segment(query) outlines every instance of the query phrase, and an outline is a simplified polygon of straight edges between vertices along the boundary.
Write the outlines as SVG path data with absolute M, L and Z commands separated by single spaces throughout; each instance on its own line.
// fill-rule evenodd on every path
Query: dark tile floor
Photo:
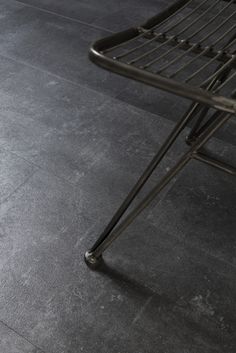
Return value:
M 83 253 L 93 242 L 136 179 L 160 145 L 178 117 L 186 107 L 186 103 L 174 97 L 106 72 L 90 63 L 87 58 L 88 45 L 95 39 L 143 20 L 172 1 L 161 0 L 102 0 L 0 0 L 0 180 L 0 353 L 212 353 L 236 353 L 236 206 L 236 187 L 234 179 L 195 162 L 191 163 L 177 179 L 106 253 L 106 264 L 100 272 L 91 272 L 83 263 Z M 236 163 L 236 123 L 232 120 L 211 143 L 211 148 L 226 158 Z M 162 174 L 184 147 L 180 142 L 157 173 Z

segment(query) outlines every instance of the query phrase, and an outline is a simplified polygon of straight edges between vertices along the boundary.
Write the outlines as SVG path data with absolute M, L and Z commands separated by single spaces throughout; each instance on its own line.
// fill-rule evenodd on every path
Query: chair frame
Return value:
M 144 66 L 138 67 L 119 60 L 115 57 L 110 57 L 107 53 L 129 41 L 141 35 L 148 40 L 153 37 L 153 28 L 167 20 L 189 4 L 193 0 L 179 0 L 160 14 L 152 18 L 141 27 L 133 28 L 98 41 L 90 49 L 90 59 L 97 64 L 107 69 L 153 86 L 192 100 L 190 107 L 175 126 L 160 149 L 147 167 L 95 243 L 85 254 L 85 261 L 90 268 L 95 269 L 101 264 L 103 253 L 111 244 L 135 219 L 191 160 L 197 160 L 234 176 L 236 175 L 236 168 L 221 160 L 217 159 L 207 152 L 204 146 L 212 137 L 230 118 L 235 117 L 236 109 L 236 101 L 233 94 L 229 97 L 217 94 L 223 86 L 235 77 L 232 73 L 234 69 L 234 54 L 224 51 L 223 55 L 218 55 L 219 65 L 204 85 L 200 87 L 192 86 L 173 80 L 158 73 L 146 70 Z M 124 215 L 129 209 L 134 200 L 177 139 L 190 122 L 194 124 L 185 140 L 189 146 L 188 151 L 183 154 L 169 171 L 160 179 L 152 190 L 140 201 L 136 207 L 125 216 Z M 193 44 L 189 47 L 189 42 L 182 43 L 177 36 L 174 41 L 177 46 L 187 51 L 191 50 L 198 56 L 207 49 Z M 227 45 L 235 41 L 236 35 L 235 30 L 228 40 Z M 235 1 L 219 0 L 228 3 L 228 7 L 234 5 Z M 168 40 L 172 44 L 170 39 L 165 35 L 164 41 Z M 158 32 L 157 39 L 163 40 Z M 208 60 L 212 60 L 212 51 Z

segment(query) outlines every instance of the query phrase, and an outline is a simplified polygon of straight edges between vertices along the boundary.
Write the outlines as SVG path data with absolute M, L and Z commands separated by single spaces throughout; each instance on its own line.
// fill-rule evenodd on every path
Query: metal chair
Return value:
M 194 159 L 205 163 L 235 176 L 236 168 L 219 160 L 214 158 L 203 148 L 212 136 L 231 118 L 235 118 L 236 108 L 236 92 L 235 88 L 236 68 L 236 0 L 179 0 L 160 14 L 148 20 L 144 25 L 121 32 L 96 42 L 90 49 L 90 60 L 104 68 L 133 79 L 191 100 L 192 102 L 188 110 L 176 125 L 158 152 L 148 166 L 91 249 L 85 253 L 85 261 L 90 267 L 95 269 L 101 262 L 103 253 L 109 246 L 176 175 L 189 161 Z M 166 154 L 180 134 L 191 121 L 192 129 L 186 138 L 189 148 L 176 163 L 137 206 L 126 216 L 122 219 L 134 199 Z

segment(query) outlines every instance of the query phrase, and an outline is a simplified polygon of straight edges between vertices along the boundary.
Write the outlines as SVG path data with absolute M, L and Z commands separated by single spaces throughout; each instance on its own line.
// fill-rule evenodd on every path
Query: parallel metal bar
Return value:
M 236 25 L 233 25 L 230 29 L 221 36 L 212 44 L 204 49 L 204 50 L 197 55 L 192 59 L 188 61 L 184 64 L 176 71 L 167 77 L 171 78 L 175 77 L 177 75 L 183 70 L 193 63 L 198 59 L 201 57 L 202 57 L 212 50 L 212 46 L 213 47 L 217 44 L 228 35 L 235 29 L 236 29 Z M 190 49 L 193 50 L 193 48 Z
M 204 120 L 210 108 L 206 106 L 205 105 L 202 109 L 202 112 L 201 110 L 200 115 L 194 125 L 186 139 L 187 144 L 191 145 L 194 141 L 195 142 L 197 136 L 197 132 Z
M 221 51 L 217 53 L 212 59 L 208 61 L 203 65 L 201 65 L 201 67 L 188 77 L 185 80 L 185 82 L 188 82 L 195 78 L 195 77 L 210 65 L 216 61 L 222 56 L 225 54 L 223 53 L 225 52 Z
M 229 174 L 232 175 L 236 176 L 236 167 L 233 166 L 221 161 L 214 158 L 204 153 L 200 152 L 197 153 L 193 155 L 194 160 L 195 159 L 216 168 Z
M 141 34 L 129 40 L 124 43 L 119 44 L 112 47 L 106 50 L 104 50 L 104 54 L 112 51 L 123 46 L 124 44 L 128 44 L 131 43 L 131 42 L 144 37 L 148 34 L 146 33 L 151 33 L 153 30 L 158 28 L 170 20 L 171 18 L 176 17 L 177 13 L 178 14 L 191 4 L 191 3 L 196 0 L 189 0 L 184 6 L 180 6 L 180 8 L 171 15 L 167 17 L 167 18 L 151 28 L 151 29 L 141 33 Z M 141 29 L 143 29 L 142 26 Z
M 204 25 L 198 29 L 193 33 L 185 39 L 180 42 L 180 43 L 173 47 L 163 54 L 157 57 L 144 65 L 143 68 L 145 69 L 149 67 L 174 51 L 180 47 L 183 46 L 184 43 L 188 43 L 192 38 L 198 34 L 204 29 L 208 26 L 214 21 L 231 5 L 234 0 L 232 0 L 222 9 L 209 21 Z M 197 46 L 199 46 L 207 39 L 224 25 L 236 12 L 236 11 L 232 14 L 226 19 L 215 29 L 209 34 L 207 35 L 203 38 L 197 43 L 193 44 L 192 48 L 185 53 L 192 51 Z M 159 73 L 162 71 L 161 69 L 157 71 L 154 73 Z M 164 45 L 168 43 L 168 41 L 161 44 Z M 133 63 L 132 61 L 128 63 Z M 175 61 L 177 60 L 176 58 Z
M 235 77 L 236 77 L 236 70 L 232 75 L 228 77 L 228 79 L 223 82 L 215 91 L 214 89 L 214 93 L 218 93 L 223 88 Z
M 183 18 L 182 18 L 179 20 L 173 25 L 168 28 L 168 27 L 163 30 L 162 33 L 156 34 L 156 36 L 148 41 L 134 48 L 133 48 L 129 51 L 116 57 L 116 59 L 120 59 L 126 56 L 131 54 L 136 51 L 157 40 L 157 38 L 161 37 L 162 36 L 169 31 L 174 29 L 175 28 L 185 20 L 187 19 L 193 14 L 202 6 L 209 0 L 204 0 L 202 3 L 195 8 L 188 14 Z M 154 27 L 152 30 L 157 28 L 158 27 Z M 222 0 L 217 0 L 217 2 L 220 1 Z M 159 49 L 159 48 L 160 47 L 156 48 Z M 188 27 L 190 27 L 189 25 Z
M 200 86 L 203 87 L 207 84 L 213 79 L 221 73 L 226 69 L 235 61 L 236 57 L 236 55 L 232 55 L 232 58 L 225 63 L 222 67 L 213 74 L 206 79 L 206 80 L 202 82 Z
M 208 39 L 211 35 L 217 32 L 232 16 L 236 14 L 236 11 L 232 14 L 216 28 L 203 38 L 198 43 L 194 43 L 188 50 L 181 54 L 161 68 L 157 71 L 154 73 L 160 73 L 165 70 L 176 62 L 181 59 L 188 54 L 192 52 L 198 47 L 202 46 L 203 42 Z M 209 46 L 205 48 L 202 52 L 193 59 L 189 61 L 192 63 L 204 55 L 208 52 L 211 51 L 214 46 L 230 33 L 231 30 L 236 28 L 236 25 L 233 25 L 231 29 L 219 37 Z M 184 44 L 180 43 L 175 47 L 171 49 L 173 51 Z M 142 68 L 146 68 L 151 65 L 145 64 Z M 183 64 L 183 68 L 187 67 Z M 171 75 L 172 78 L 175 73 Z M 190 37 L 186 40 L 189 41 Z M 169 54 L 168 52 L 165 54 Z
M 195 133 L 194 136 L 195 139 L 199 138 L 202 134 L 204 134 L 206 129 L 213 123 L 216 118 L 218 114 L 218 111 L 217 111 L 204 123 L 206 124 L 204 124 L 200 127 L 199 128 Z
M 191 23 L 186 26 L 177 33 L 170 37 L 167 41 L 156 47 L 148 51 L 141 55 L 140 55 L 131 61 L 130 60 L 129 64 L 133 64 L 136 63 L 142 59 L 152 54 L 158 50 L 164 45 L 165 45 L 174 40 L 189 29 L 203 17 L 214 7 L 222 0 L 217 0 L 216 3 L 214 3 L 206 10 L 200 15 L 194 19 Z M 119 56 L 116 58 L 118 59 L 121 57 Z M 126 56 L 127 52 L 123 55 Z M 166 30 L 165 33 L 167 32 Z
M 189 144 L 191 144 L 196 141 L 196 140 L 201 133 L 201 127 L 206 117 L 208 112 L 210 109 L 211 108 L 207 106 L 203 106 L 199 116 L 193 127 L 190 132 L 187 138 L 186 137 L 186 142 Z M 206 88 L 209 91 L 211 91 L 217 88 L 219 85 L 221 81 L 218 80 L 218 77 L 215 77 Z M 226 79 L 227 77 L 227 75 L 226 74 L 224 78 L 221 79 Z

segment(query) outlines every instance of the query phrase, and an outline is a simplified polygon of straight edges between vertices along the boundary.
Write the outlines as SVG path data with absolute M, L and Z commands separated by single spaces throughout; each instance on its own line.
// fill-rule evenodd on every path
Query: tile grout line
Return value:
M 53 15 L 57 17 L 63 18 L 68 20 L 71 21 L 82 24 L 82 25 L 90 27 L 94 29 L 101 30 L 105 31 L 109 33 L 115 33 L 115 32 L 103 27 L 92 24 L 94 23 L 89 23 L 78 19 L 63 15 L 53 11 L 45 9 L 41 7 L 40 7 L 25 3 L 24 1 L 17 0 L 13 0 L 16 2 L 22 5 L 22 6 L 32 8 L 39 11 L 47 13 Z
M 83 88 L 84 86 L 90 90 L 90 91 L 99 93 L 98 91 L 85 84 L 79 83 L 66 78 L 49 71 L 39 67 L 31 64 L 23 60 L 18 59 L 2 53 L 0 52 L 0 57 L 13 61 L 17 63 L 25 66 L 38 71 L 39 72 L 49 75 L 56 78 L 60 80 L 71 84 L 77 87 L 79 87 Z M 101 94 L 105 95 L 106 97 L 110 97 L 110 96 L 104 93 L 100 93 Z M 80 56 L 83 57 L 83 55 Z
M 138 110 L 149 113 L 141 108 L 140 108 L 133 105 L 125 102 L 115 97 L 121 93 L 121 92 L 114 96 L 109 95 L 105 92 L 102 92 L 96 89 L 91 87 L 89 84 L 85 83 L 79 83 L 66 78 L 56 74 L 52 72 L 31 64 L 23 60 L 18 59 L 2 53 L 0 52 L 0 57 L 4 58 L 5 59 L 10 60 L 20 65 L 30 68 L 39 72 L 58 79 L 63 82 L 65 82 L 75 86 L 79 88 L 85 88 L 92 93 L 97 93 L 95 94 L 101 95 L 107 98 L 113 99 L 121 103 L 131 107 L 135 107 Z M 165 118 L 160 115 L 157 115 L 161 118 L 167 122 L 171 122 L 173 126 L 173 122 L 170 120 Z M 148 112 L 155 116 L 156 114 Z M 102 105 L 106 103 L 107 102 L 103 102 Z M 80 56 L 83 57 L 83 55 Z
M 1 149 L 9 153 L 14 155 L 20 159 L 35 167 L 36 168 L 38 168 L 38 170 L 35 170 L 32 174 L 36 173 L 39 170 L 43 171 L 59 179 L 63 182 L 67 183 L 69 185 L 67 186 L 73 187 L 73 188 L 77 186 L 71 183 L 66 179 L 47 169 L 21 156 L 14 152 L 9 149 L 5 148 L 1 146 L 0 145 L 0 149 Z
M 141 112 L 147 113 L 151 115 L 160 117 L 161 119 L 165 121 L 173 127 L 173 126 L 177 123 L 172 120 L 157 113 L 150 112 L 140 107 L 128 102 L 126 102 L 120 99 L 119 96 L 121 92 L 114 96 L 110 96 L 105 92 L 101 92 L 92 87 L 85 83 L 79 83 L 58 75 L 52 72 L 46 70 L 34 65 L 28 63 L 22 60 L 20 60 L 4 54 L 0 52 L 0 57 L 10 60 L 21 65 L 23 65 L 37 71 L 48 75 L 56 78 L 60 80 L 71 84 L 77 87 L 84 88 L 85 86 L 87 90 L 102 95 L 107 98 L 113 99 L 123 104 L 134 108 L 140 111 Z M 231 142 L 227 142 L 223 140 L 218 137 L 212 137 L 216 140 L 220 142 L 225 142 L 229 145 L 233 147 L 235 146 Z M 31 120 L 34 121 L 34 119 Z M 104 104 L 107 102 L 103 103 Z
M 146 110 L 131 103 L 123 101 L 119 97 L 122 92 L 118 92 L 116 95 L 112 96 L 109 95 L 105 92 L 101 92 L 85 83 L 79 83 L 66 78 L 56 74 L 52 72 L 39 67 L 28 63 L 23 60 L 20 60 L 16 58 L 4 54 L 0 52 L 0 57 L 10 60 L 35 70 L 39 72 L 43 73 L 56 78 L 60 80 L 71 84 L 77 87 L 83 88 L 84 87 L 90 91 L 92 92 L 96 92 L 97 94 L 101 94 L 108 98 L 114 99 L 122 103 L 131 107 L 133 107 L 136 109 L 155 116 L 158 116 L 165 121 L 169 123 L 173 126 L 175 123 L 174 121 L 157 113 L 153 113 Z M 220 142 L 226 142 L 218 137 L 215 137 L 213 138 L 217 140 Z M 234 146 L 231 142 L 227 142 L 230 146 Z M 26 6 L 33 7 L 30 5 L 28 5 L 22 4 Z M 19 1 L 17 0 L 13 0 L 17 2 Z
M 34 170 L 24 181 L 25 182 L 23 182 L 19 185 L 4 199 L 0 202 L 0 207 L 6 202 L 7 202 L 9 198 L 13 196 L 21 187 L 27 184 L 27 183 L 33 176 L 37 171 L 38 170 Z
M 106 28 L 94 25 L 87 22 L 83 21 L 67 16 L 58 13 L 53 11 L 47 10 L 43 8 L 25 3 L 23 0 L 22 1 L 18 0 L 14 0 L 14 2 L 16 2 L 22 5 L 23 6 L 28 7 L 47 13 L 63 18 L 67 19 L 95 29 L 98 29 L 106 31 L 110 33 L 117 33 Z M 93 88 L 85 83 L 84 84 L 78 83 L 69 79 L 67 79 L 51 72 L 30 64 L 24 61 L 19 60 L 14 58 L 0 53 L 0 56 L 4 57 L 11 60 L 21 64 L 32 68 L 44 73 L 46 73 L 64 81 L 75 85 L 78 87 L 82 87 L 84 86 L 90 90 L 95 92 L 100 93 L 99 91 Z M 111 98 L 116 99 L 121 102 L 124 103 L 141 110 L 145 112 L 149 112 L 145 110 L 132 104 L 119 99 L 119 97 L 122 92 L 119 92 L 114 96 Z M 174 123 L 172 120 L 158 114 L 156 114 L 166 121 Z M 104 92 L 101 94 L 103 94 L 107 97 L 112 97 Z M 219 138 L 215 138 L 220 141 L 224 141 Z M 234 146 L 232 143 L 226 142 L 232 146 Z M 152 114 L 157 115 L 154 113 L 150 112 L 150 114 Z
M 35 344 L 28 339 L 23 335 L 18 332 L 6 323 L 0 319 L 0 323 L 8 329 L 13 332 L 18 336 L 20 337 L 34 347 L 42 353 L 46 353 L 47 352 L 43 350 Z

